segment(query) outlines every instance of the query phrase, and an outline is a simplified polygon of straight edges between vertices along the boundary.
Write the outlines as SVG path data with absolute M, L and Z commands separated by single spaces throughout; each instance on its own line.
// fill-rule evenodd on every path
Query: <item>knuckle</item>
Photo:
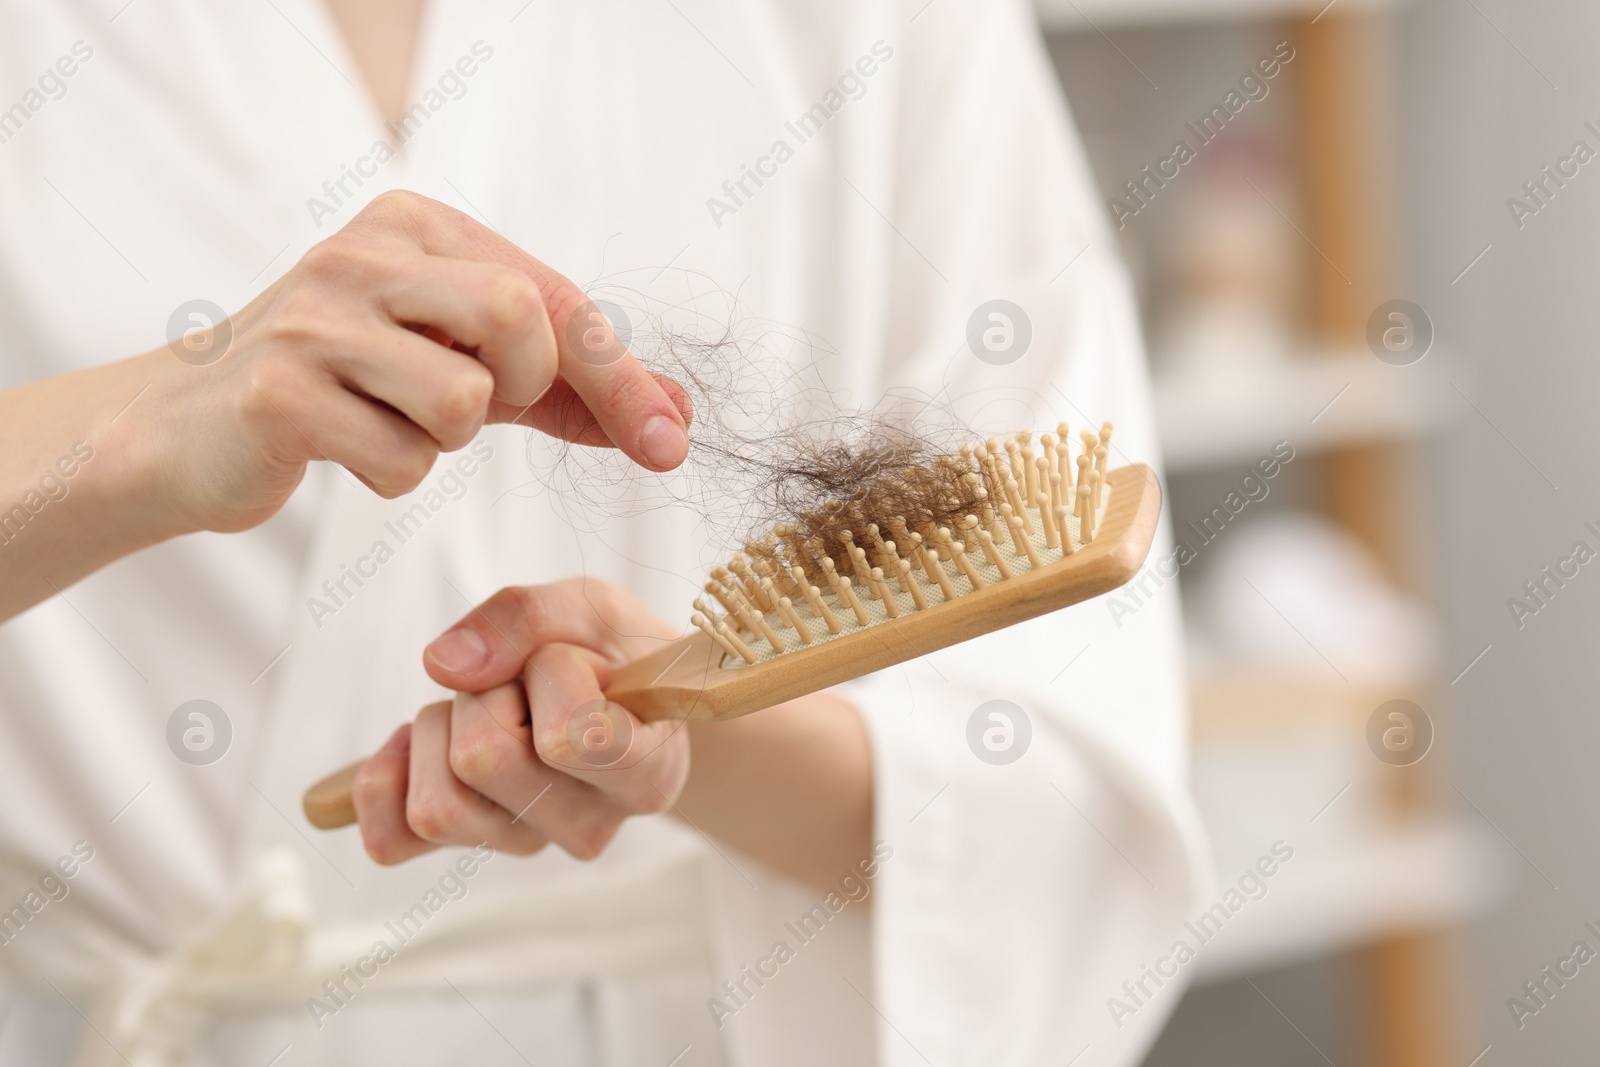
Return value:
M 545 634 L 549 632 L 550 612 L 539 586 L 512 586 L 503 588 L 493 599 L 503 599 L 515 623 L 529 640 L 535 644 L 542 643 Z
M 575 285 L 567 283 L 553 286 L 545 302 L 552 324 L 562 324 L 563 329 L 572 329 L 572 321 L 575 316 L 586 322 L 586 310 L 593 305 L 588 295 Z
M 633 814 L 642 815 L 660 814 L 672 806 L 673 801 L 671 796 L 646 783 L 630 797 L 630 810 Z
M 399 777 L 395 770 L 384 762 L 369 760 L 358 771 L 352 784 L 352 798 L 358 811 L 370 810 L 385 799 L 397 786 Z
M 299 350 L 319 346 L 326 336 L 328 323 L 337 312 L 319 294 L 304 292 L 296 292 L 285 297 L 267 324 L 267 336 L 274 344 Z
M 362 834 L 364 850 L 373 861 L 382 866 L 394 866 L 404 861 L 407 857 L 405 848 L 389 835 L 371 832 L 364 828 Z
M 494 388 L 493 375 L 479 363 L 453 375 L 438 399 L 439 415 L 447 447 L 460 447 L 475 433 L 486 414 Z
M 347 240 L 341 235 L 336 235 L 314 245 L 303 254 L 298 265 L 302 271 L 313 276 L 322 276 L 337 273 L 344 260 L 344 251 L 347 246 Z
M 305 273 L 319 279 L 342 276 L 357 258 L 356 251 L 359 245 L 358 241 L 345 234 L 338 234 L 314 245 L 304 253 L 299 264 Z
M 429 790 L 414 793 L 407 798 L 406 812 L 407 822 L 417 835 L 427 841 L 442 842 L 450 840 L 461 827 L 463 813 L 453 800 Z
M 585 580 L 583 591 L 586 598 L 604 618 L 614 618 L 621 614 L 630 606 L 631 596 L 614 583 L 602 578 L 590 578 Z
M 300 374 L 289 359 L 273 356 L 267 356 L 256 361 L 251 367 L 249 377 L 250 391 L 253 397 L 258 397 L 265 401 L 275 402 L 295 395 L 299 382 Z
M 609 409 L 614 411 L 627 410 L 642 406 L 650 400 L 650 393 L 658 389 L 651 378 L 641 370 L 635 367 L 635 372 L 616 375 L 614 380 L 607 385 L 604 402 Z
M 545 316 L 545 303 L 537 288 L 531 280 L 515 272 L 507 271 L 488 290 L 485 311 L 489 327 L 497 334 L 522 334 L 534 329 Z
M 438 453 L 437 445 L 417 444 L 394 450 L 378 458 L 375 465 L 377 474 L 375 487 L 382 496 L 391 499 L 407 494 L 417 487 L 432 469 Z
M 561 766 L 570 762 L 572 756 L 563 725 L 551 722 L 547 722 L 534 728 L 532 739 L 533 748 L 540 759 L 554 766 Z
M 377 221 L 385 222 L 414 217 L 424 212 L 430 202 L 427 198 L 408 190 L 395 189 L 385 191 L 376 196 L 360 214 L 364 217 Z
M 563 843 L 563 848 L 576 859 L 587 861 L 598 858 L 614 838 L 620 827 L 622 820 L 620 816 L 606 815 L 585 821 L 574 827 L 568 837 Z
M 311 279 L 324 284 L 370 284 L 391 274 L 393 267 L 393 249 L 383 247 L 382 243 L 371 238 L 340 233 L 314 246 L 305 253 L 299 265 Z
M 244 425 L 260 429 L 269 426 L 280 429 L 285 418 L 292 418 L 310 392 L 307 372 L 290 358 L 269 355 L 255 361 L 250 368 L 247 380 L 249 388 L 236 399 L 236 412 Z
M 514 755 L 508 743 L 510 739 L 499 728 L 481 729 L 463 730 L 452 742 L 449 753 L 450 767 L 455 776 L 466 785 L 476 787 L 488 784 L 496 780 L 511 766 Z

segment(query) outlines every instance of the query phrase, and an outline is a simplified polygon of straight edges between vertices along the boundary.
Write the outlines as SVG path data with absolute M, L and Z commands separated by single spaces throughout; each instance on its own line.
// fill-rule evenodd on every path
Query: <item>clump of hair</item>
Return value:
M 633 353 L 650 371 L 672 379 L 685 390 L 693 410 L 688 457 L 679 470 L 658 475 L 635 467 L 616 451 L 558 444 L 542 477 L 575 524 L 603 522 L 607 516 L 689 506 L 724 547 L 782 554 L 792 561 L 828 557 L 848 569 L 850 543 L 865 545 L 904 534 L 880 528 L 885 515 L 901 520 L 913 531 L 958 524 L 977 502 L 969 466 L 953 458 L 968 437 L 941 406 L 892 397 L 871 412 L 848 411 L 815 370 L 817 362 L 839 356 L 810 336 L 743 315 L 735 296 L 715 288 L 651 313 L 641 293 L 611 287 L 604 298 L 630 308 Z
M 979 495 L 970 467 L 962 467 L 931 439 L 887 419 L 860 418 L 864 423 L 849 438 L 822 443 L 789 442 L 798 446 L 769 465 L 766 490 L 775 517 L 770 535 L 746 547 L 753 556 L 785 557 L 789 566 L 826 557 L 848 574 L 851 548 L 895 541 L 908 546 L 913 531 L 956 526 L 977 508 Z

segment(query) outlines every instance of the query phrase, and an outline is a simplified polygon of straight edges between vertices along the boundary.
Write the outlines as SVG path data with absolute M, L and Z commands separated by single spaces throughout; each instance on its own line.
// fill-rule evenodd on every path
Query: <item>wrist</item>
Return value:
M 163 348 L 102 368 L 107 372 L 86 441 L 95 457 L 84 466 L 85 487 L 98 502 L 97 511 L 115 517 L 131 539 L 145 545 L 208 528 L 192 500 L 191 463 L 183 449 L 194 446 L 197 417 L 193 400 L 177 372 L 186 370 Z

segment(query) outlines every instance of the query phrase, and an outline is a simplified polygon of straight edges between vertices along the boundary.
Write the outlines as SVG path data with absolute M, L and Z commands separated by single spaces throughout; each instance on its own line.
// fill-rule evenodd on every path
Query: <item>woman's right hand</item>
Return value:
M 678 466 L 687 452 L 688 397 L 674 382 L 648 374 L 615 338 L 604 318 L 577 285 L 453 208 L 416 194 L 383 193 L 339 232 L 314 247 L 284 276 L 227 321 L 232 334 L 219 359 L 196 367 L 163 348 L 142 356 L 155 381 L 123 432 L 144 434 L 138 446 L 160 471 L 151 503 L 176 529 L 241 530 L 259 524 L 283 506 L 313 459 L 337 462 L 385 498 L 405 494 L 425 478 L 439 452 L 463 448 L 486 422 L 517 422 L 578 443 L 618 447 L 636 462 L 658 472 Z

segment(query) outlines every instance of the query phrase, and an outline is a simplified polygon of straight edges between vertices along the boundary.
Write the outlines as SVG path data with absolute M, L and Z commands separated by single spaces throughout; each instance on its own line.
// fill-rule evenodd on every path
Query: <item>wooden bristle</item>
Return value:
M 1048 495 L 1041 493 L 1036 502 L 1040 516 L 1047 548 L 1060 548 L 1060 541 L 1054 516 L 1054 510 Z
M 902 559 L 897 563 L 896 578 L 902 590 L 906 592 L 912 599 L 916 610 L 921 610 L 927 607 L 926 599 L 911 563 L 907 560 Z
M 969 581 L 973 589 L 984 588 L 986 584 L 966 556 L 964 544 L 954 540 L 948 528 L 940 527 L 936 534 L 942 549 L 949 552 L 958 569 Z
M 1031 565 L 1035 567 L 1042 566 L 1042 561 L 1031 539 L 1022 529 L 1022 519 L 1013 517 L 1013 544 L 1020 544 Z
M 985 530 L 975 528 L 976 535 L 982 546 L 984 553 L 999 572 L 1002 580 L 1008 579 L 1013 576 L 1013 572 L 990 534 Z M 1012 523 L 1019 523 L 1017 519 L 1013 516 Z
M 719 581 L 713 580 L 704 586 L 705 591 L 714 597 L 728 615 L 734 615 L 735 611 L 732 602 Z
M 1035 454 L 1032 444 L 1032 434 L 1025 431 L 1019 435 L 1021 439 L 1020 452 L 1022 458 L 1025 490 L 1026 499 L 1031 500 L 1036 494 L 1038 490 L 1037 479 L 1037 471 L 1035 465 Z
M 802 646 L 811 643 L 812 637 L 808 627 L 795 609 L 790 598 L 785 596 L 779 599 L 778 605 L 780 613 L 790 627 L 794 629 Z
M 732 647 L 737 654 L 749 664 L 755 663 L 757 658 L 755 652 L 725 623 L 718 623 L 716 627 L 716 634 Z
M 881 559 L 884 555 L 889 554 L 886 544 L 880 533 L 879 527 L 877 523 L 870 523 L 867 528 L 867 532 L 871 542 L 878 551 Z
M 1032 493 L 1027 497 L 1023 496 L 1023 486 L 1012 483 L 1013 516 L 1021 520 L 1025 532 L 1030 536 L 1033 532 L 1031 519 L 1026 501 L 1031 498 Z M 1006 520 L 1008 526 L 1011 520 Z
M 820 562 L 824 577 L 830 589 L 837 597 L 839 594 L 839 578 L 835 564 L 831 558 L 824 557 Z
M 709 636 L 726 654 L 746 659 L 747 664 L 755 662 L 755 658 L 752 653 L 747 659 L 740 652 L 738 647 L 726 636 L 718 631 L 715 625 L 702 613 L 697 612 L 691 617 L 691 622 Z
M 864 626 L 868 625 L 869 618 L 849 578 L 842 576 L 839 580 L 841 589 L 844 597 L 855 616 L 858 624 Z
M 749 601 L 741 596 L 733 596 L 734 615 L 740 622 L 745 630 L 757 636 L 761 633 L 756 621 L 756 616 L 759 612 Z
M 937 549 L 925 543 L 921 535 L 911 534 L 911 557 L 913 562 L 921 567 L 929 580 L 938 583 L 942 579 L 947 580 L 943 569 L 938 562 Z
M 1010 503 L 1001 505 L 1000 511 L 1003 531 L 1006 537 L 1014 539 L 1021 536 L 1015 532 L 1014 522 L 1017 512 Z M 1017 555 L 1021 554 L 1020 545 L 1014 545 Z M 991 538 L 998 543 L 1000 539 L 991 534 Z
M 870 575 L 871 567 L 864 550 L 857 547 L 852 552 L 852 558 L 857 576 L 857 586 L 858 594 L 864 586 L 870 599 L 875 599 L 878 594 L 875 586 L 871 581 Z
M 885 580 L 884 573 L 881 567 L 875 567 L 870 571 L 870 576 L 873 587 L 884 607 L 886 614 L 889 618 L 895 618 L 899 614 L 895 599 Z
M 759 588 L 759 580 L 746 557 L 742 555 L 736 555 L 729 565 L 731 570 L 738 578 L 742 586 L 742 591 L 746 598 L 760 610 L 771 610 L 772 606 L 770 602 L 766 601 Z
M 775 583 L 771 577 L 763 577 L 761 580 L 761 590 L 765 597 L 773 606 L 773 612 L 777 611 L 779 602 L 782 598 L 776 589 Z
M 809 605 L 814 613 L 823 620 L 830 634 L 838 634 L 842 628 L 836 616 L 821 597 L 819 588 L 814 585 L 806 585 L 804 591 L 805 596 Z
M 781 638 L 776 631 L 766 620 L 763 612 L 758 610 L 751 613 L 752 628 L 767 640 L 775 653 L 784 652 L 785 646 Z

